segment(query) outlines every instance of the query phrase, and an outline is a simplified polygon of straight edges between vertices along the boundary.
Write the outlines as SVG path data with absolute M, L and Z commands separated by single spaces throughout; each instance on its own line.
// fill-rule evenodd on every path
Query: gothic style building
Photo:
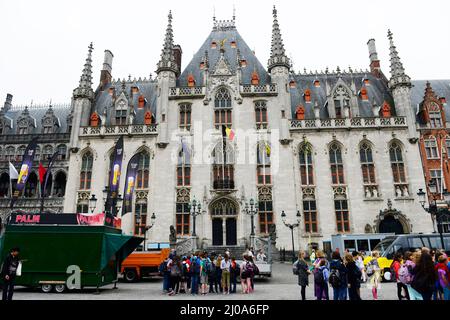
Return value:
M 252 225 L 251 199 L 255 201 L 254 231 L 257 238 L 264 238 L 276 228 L 276 246 L 290 248 L 291 234 L 281 218 L 284 211 L 287 222 L 295 222 L 299 213 L 300 225 L 295 231 L 295 247 L 302 248 L 328 240 L 335 233 L 392 232 L 403 233 L 433 231 L 432 221 L 419 204 L 416 193 L 426 185 L 421 165 L 422 127 L 436 117 L 427 110 L 440 110 L 442 126 L 445 122 L 446 103 L 432 94 L 423 95 L 425 82 L 415 82 L 406 74 L 395 46 L 392 33 L 388 32 L 390 56 L 390 78 L 382 72 L 373 38 L 368 43 L 371 70 L 341 70 L 295 73 L 286 54 L 277 17 L 277 11 L 274 7 L 271 52 L 266 69 L 237 31 L 235 19 L 224 21 L 214 20 L 213 29 L 185 69 L 181 70 L 182 49 L 173 42 L 172 17 L 170 12 L 160 60 L 157 64 L 156 78 L 112 80 L 112 53 L 106 49 L 99 84 L 95 92 L 92 87 L 92 44 L 78 86 L 73 92 L 71 107 L 58 117 L 55 106 L 47 111 L 46 120 L 55 112 L 58 134 L 68 135 L 68 178 L 64 200 L 64 212 L 90 212 L 88 199 L 94 194 L 99 199 L 108 183 L 110 161 L 114 146 L 120 136 L 124 136 L 123 178 L 130 158 L 137 153 L 142 153 L 133 198 L 133 212 L 122 215 L 122 229 L 127 233 L 140 233 L 154 211 L 157 223 L 146 234 L 147 242 L 168 242 L 169 226 L 174 225 L 179 242 L 192 236 L 194 222 L 189 204 L 195 199 L 201 206 L 195 224 L 198 247 L 249 245 Z M 449 80 L 438 94 L 450 98 Z M 102 212 L 104 204 L 99 200 L 93 212 Z M 222 126 L 233 130 L 224 139 Z M 8 111 L 3 111 L 1 119 L 8 119 Z M 122 177 L 119 190 L 123 190 L 125 182 Z M 10 122 L 2 122 L 2 129 Z

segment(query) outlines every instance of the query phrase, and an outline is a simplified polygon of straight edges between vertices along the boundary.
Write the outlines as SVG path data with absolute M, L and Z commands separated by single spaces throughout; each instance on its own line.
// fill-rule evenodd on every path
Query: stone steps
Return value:
M 227 249 L 231 252 L 230 253 L 231 257 L 235 257 L 237 259 L 241 259 L 243 255 L 246 250 L 245 246 L 209 246 L 204 249 L 209 253 L 209 254 L 214 252 L 214 253 L 223 255 Z

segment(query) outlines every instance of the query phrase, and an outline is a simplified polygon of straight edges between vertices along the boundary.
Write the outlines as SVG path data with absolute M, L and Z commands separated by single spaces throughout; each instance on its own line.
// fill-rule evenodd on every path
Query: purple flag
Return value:
M 116 198 L 118 194 L 118 190 L 120 179 L 123 155 L 123 136 L 121 136 L 117 142 L 115 146 L 113 158 L 111 165 L 111 170 L 109 182 L 109 194 L 112 199 Z
M 137 171 L 139 164 L 141 160 L 141 152 L 133 156 L 130 160 L 128 164 L 124 192 L 124 201 L 122 209 L 122 217 L 129 212 L 132 212 L 132 203 L 133 193 L 136 182 L 137 175 Z

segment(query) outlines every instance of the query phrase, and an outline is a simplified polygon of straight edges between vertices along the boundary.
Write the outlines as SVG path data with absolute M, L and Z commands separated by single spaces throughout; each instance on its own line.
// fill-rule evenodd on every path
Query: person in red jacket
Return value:
M 402 254 L 398 252 L 394 256 L 393 262 L 391 266 L 391 268 L 393 272 L 397 286 L 397 291 L 398 299 L 400 300 L 405 299 L 409 300 L 409 297 L 408 290 L 405 284 L 402 283 L 399 278 L 399 271 L 401 266 L 401 262 L 403 258 Z M 403 296 L 401 291 L 405 291 L 405 295 Z

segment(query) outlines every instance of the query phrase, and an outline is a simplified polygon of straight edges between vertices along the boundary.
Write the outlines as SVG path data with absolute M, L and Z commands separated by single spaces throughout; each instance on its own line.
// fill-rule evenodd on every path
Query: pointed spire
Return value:
M 389 88 L 393 89 L 398 86 L 404 86 L 411 87 L 411 80 L 409 76 L 405 74 L 405 71 L 393 41 L 393 36 L 392 32 L 388 29 L 388 38 L 390 42 L 390 61 L 391 77 L 389 81 Z
M 92 88 L 92 59 L 93 43 L 91 42 L 88 48 L 88 55 L 80 78 L 79 85 L 74 91 L 73 94 L 74 98 L 84 98 L 93 99 L 94 94 Z
M 286 55 L 277 18 L 277 11 L 275 5 L 273 8 L 273 23 L 272 34 L 271 53 L 270 58 L 268 61 L 268 68 L 269 72 L 273 67 L 278 66 L 283 66 L 289 69 L 291 67 L 289 58 Z
M 168 18 L 168 23 L 165 36 L 163 47 L 160 60 L 157 65 L 157 71 L 158 75 L 161 71 L 171 71 L 177 74 L 179 69 L 176 63 L 174 54 L 173 49 L 174 45 L 173 40 L 172 17 L 171 11 L 169 11 Z

